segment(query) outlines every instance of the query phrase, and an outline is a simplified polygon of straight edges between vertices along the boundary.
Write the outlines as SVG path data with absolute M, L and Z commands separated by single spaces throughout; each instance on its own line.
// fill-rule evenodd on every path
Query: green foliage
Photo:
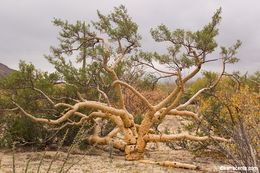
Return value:
M 136 116 L 135 114 L 134 121 L 135 123 L 140 125 L 143 120 L 143 115 L 141 114 L 137 114 Z
M 193 46 L 197 48 L 206 52 L 211 53 L 217 46 L 215 39 L 218 33 L 218 29 L 216 28 L 220 21 L 221 17 L 220 18 L 221 9 L 218 9 L 217 11 L 212 18 L 212 20 L 208 25 L 204 26 L 202 30 L 196 32 L 186 31 L 182 29 L 178 29 L 173 32 L 170 31 L 165 25 L 161 25 L 156 28 L 151 30 L 151 33 L 156 42 L 168 41 L 174 44 L 175 46 L 171 49 L 174 53 L 179 51 L 182 45 L 183 46 Z
M 151 34 L 153 38 L 156 42 L 165 42 L 170 43 L 168 48 L 168 52 L 164 54 L 159 54 L 156 52 L 142 52 L 142 51 L 132 58 L 133 60 L 140 63 L 140 64 L 144 64 L 156 70 L 154 64 L 156 62 L 163 65 L 171 71 L 176 71 L 177 68 L 180 71 L 196 66 L 199 66 L 208 61 L 205 59 L 206 55 L 213 52 L 217 46 L 216 40 L 215 39 L 218 34 L 218 29 L 217 27 L 221 19 L 220 15 L 221 13 L 221 9 L 218 9 L 215 14 L 214 14 L 210 23 L 204 26 L 201 30 L 193 32 L 191 31 L 186 31 L 183 29 L 178 29 L 171 31 L 167 26 L 162 24 L 155 28 L 151 29 Z M 158 72 L 169 75 L 169 73 L 165 73 L 157 69 Z M 233 48 L 236 49 L 239 47 L 239 43 Z M 229 62 L 235 62 L 235 59 L 230 59 Z
M 223 56 L 225 64 L 226 63 L 234 64 L 235 63 L 239 61 L 240 60 L 236 57 L 235 56 L 237 53 L 238 48 L 240 47 L 242 43 L 240 42 L 242 41 L 238 40 L 237 41 L 233 46 L 228 48 L 222 47 L 221 48 L 221 53 Z
M 43 140 L 47 138 L 48 134 L 49 133 L 38 124 L 32 123 L 31 119 L 25 118 L 17 117 L 16 118 L 14 114 L 13 115 L 4 117 L 4 118 L 0 120 L 0 124 L 6 127 L 5 128 L 1 137 L 0 147 L 11 147 L 14 141 L 22 145 L 29 146 L 40 147 L 44 145 Z
M 113 12 L 110 14 L 106 16 L 102 14 L 99 10 L 97 13 L 99 18 L 99 22 L 92 22 L 95 28 L 100 31 L 108 35 L 112 40 L 113 41 L 117 42 L 118 40 L 125 39 L 132 44 L 135 44 L 135 46 L 138 46 L 138 42 L 141 38 L 141 36 L 137 33 L 138 29 L 138 25 L 134 22 L 133 22 L 131 18 L 127 13 L 127 9 L 122 5 L 118 7 L 115 7 Z
M 0 78 L 0 86 L 2 94 L 0 96 L 0 109 L 4 110 L 7 108 L 14 109 L 13 101 L 19 104 L 24 109 L 28 112 L 37 117 L 52 118 L 59 115 L 58 111 L 50 108 L 51 104 L 43 95 L 36 90 L 36 89 L 40 90 L 50 96 L 54 98 L 58 98 L 66 94 L 65 89 L 64 90 L 60 87 L 55 86 L 55 84 L 60 78 L 57 73 L 51 73 L 41 72 L 35 69 L 35 67 L 31 64 L 27 64 L 24 62 L 20 62 L 19 66 L 19 70 L 4 78 Z M 24 116 L 20 111 L 16 110 L 16 111 L 1 111 L 0 127 L 4 129 L 1 136 L 2 146 L 11 146 L 14 141 L 19 143 L 21 145 L 32 145 L 40 147 L 40 146 L 45 145 L 44 141 L 51 136 L 53 132 L 45 130 L 40 124 L 33 122 Z
M 213 14 L 212 20 L 208 25 L 204 26 L 202 30 L 195 33 L 194 38 L 197 48 L 209 53 L 213 52 L 214 50 L 217 46 L 217 44 L 214 38 L 218 35 L 218 30 L 216 27 L 219 23 L 221 19 L 221 15 L 220 17 L 221 12 L 221 8 L 219 9 L 218 9 L 214 15 Z
M 249 77 L 247 74 L 243 75 L 240 79 L 243 84 L 248 85 L 251 91 L 256 93 L 260 93 L 260 71 L 255 72 L 253 75 L 249 75 Z M 234 74 L 235 79 L 237 79 L 237 76 L 239 76 L 239 72 L 238 74 Z
M 116 61 L 117 57 L 119 53 L 130 54 L 132 50 L 139 46 L 140 35 L 138 33 L 138 27 L 136 23 L 132 21 L 131 17 L 128 15 L 125 7 L 121 5 L 120 7 L 115 7 L 114 11 L 107 15 L 105 15 L 98 11 L 98 20 L 89 23 L 78 21 L 74 24 L 70 24 L 68 21 L 64 21 L 60 19 L 54 19 L 53 23 L 60 28 L 59 38 L 60 44 L 56 47 L 51 47 L 51 54 L 45 56 L 50 63 L 53 64 L 58 73 L 61 77 L 61 80 L 65 82 L 65 87 L 78 92 L 82 94 L 83 97 L 94 100 L 97 100 L 99 95 L 96 89 L 98 87 L 110 97 L 116 99 L 114 91 L 109 89 L 112 83 L 112 76 L 110 75 L 103 69 L 104 63 L 101 57 L 106 57 L 108 61 Z M 128 81 L 135 79 L 143 75 L 140 71 L 133 71 L 133 66 L 130 59 L 125 58 L 115 67 L 115 71 L 118 77 Z M 110 47 L 106 47 L 103 43 L 107 40 L 111 45 Z M 100 32 L 106 37 L 104 38 L 99 37 Z

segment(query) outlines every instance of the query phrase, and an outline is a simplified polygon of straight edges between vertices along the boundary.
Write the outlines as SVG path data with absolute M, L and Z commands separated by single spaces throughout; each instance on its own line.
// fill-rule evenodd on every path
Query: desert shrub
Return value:
M 206 120 L 206 122 L 202 123 L 199 128 L 196 124 L 191 125 L 190 131 L 196 131 L 196 133 L 201 133 L 205 135 L 215 134 L 224 136 L 231 139 L 231 142 L 224 145 L 214 141 L 213 142 L 200 144 L 195 147 L 197 152 L 200 152 L 213 146 L 213 148 L 218 150 L 228 158 L 230 163 L 236 166 L 242 166 L 251 167 L 259 165 L 260 147 L 260 136 L 259 132 L 260 120 L 259 89 L 258 91 L 259 81 L 252 82 L 251 79 L 255 77 L 250 76 L 247 79 L 243 76 L 234 80 L 234 78 L 223 78 L 219 86 L 211 93 L 206 93 L 197 100 L 200 107 L 199 112 Z M 194 83 L 195 89 L 198 84 Z M 201 82 L 202 78 L 198 81 Z
M 38 147 L 42 146 L 43 142 L 47 137 L 47 131 L 38 124 L 34 123 L 32 123 L 30 119 L 26 118 L 16 117 L 15 116 L 9 117 L 5 116 L 1 121 L 1 124 L 5 126 L 5 127 L 2 133 L 1 140 L 1 144 L 0 142 L 1 147 L 11 147 L 14 141 L 19 144 L 17 145 L 24 146 L 34 146 Z
M 59 78 L 57 74 L 54 73 L 50 74 L 36 70 L 32 64 L 26 64 L 25 62 L 21 62 L 19 66 L 19 70 L 14 72 L 8 76 L 4 77 L 0 79 L 0 89 L 2 93 L 0 97 L 0 110 L 1 116 L 0 120 L 1 134 L 1 146 L 11 147 L 13 142 L 15 142 L 22 146 L 34 145 L 36 147 L 40 147 L 44 146 L 47 139 L 50 144 L 51 142 L 50 138 L 54 132 L 46 129 L 46 127 L 32 121 L 27 118 L 25 118 L 21 112 L 17 110 L 17 107 L 13 103 L 14 98 L 18 104 L 28 110 L 28 112 L 35 114 L 39 117 L 52 118 L 53 116 L 57 116 L 59 112 L 53 110 L 48 107 L 50 104 L 43 95 L 36 90 L 44 91 L 48 95 L 55 97 L 60 97 L 65 92 L 60 87 L 56 87 L 54 84 Z

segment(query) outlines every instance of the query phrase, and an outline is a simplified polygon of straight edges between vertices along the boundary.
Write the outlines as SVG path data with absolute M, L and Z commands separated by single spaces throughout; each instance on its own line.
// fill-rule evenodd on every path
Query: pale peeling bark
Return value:
M 200 167 L 192 164 L 183 163 L 170 161 L 158 161 L 144 160 L 140 160 L 141 163 L 152 164 L 156 164 L 162 166 L 168 167 L 181 168 L 195 170 L 197 170 L 202 169 Z
M 119 150 L 124 151 L 125 149 L 125 143 L 120 140 L 116 139 L 112 139 L 112 138 L 107 136 L 107 137 L 94 136 L 91 136 L 85 140 L 89 142 L 88 143 L 92 144 L 93 145 L 108 145 L 112 143 L 114 148 L 119 149 Z
M 223 138 L 215 136 L 196 136 L 185 133 L 181 134 L 169 134 L 171 135 L 164 134 L 160 135 L 150 134 L 146 134 L 148 135 L 144 136 L 144 140 L 150 142 L 165 142 L 181 140 L 185 140 L 200 141 L 214 140 L 224 142 L 230 142 L 230 140 Z

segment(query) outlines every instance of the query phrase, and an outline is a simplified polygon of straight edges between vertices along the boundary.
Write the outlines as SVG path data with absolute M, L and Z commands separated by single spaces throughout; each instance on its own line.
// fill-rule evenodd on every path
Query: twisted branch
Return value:
M 128 84 L 122 81 L 118 80 L 117 80 L 115 81 L 114 81 L 112 85 L 114 85 L 119 84 L 124 86 L 128 88 L 129 89 L 143 101 L 150 110 L 154 110 L 154 108 L 144 96 L 134 88 Z
M 231 142 L 229 141 L 231 140 L 216 136 L 196 136 L 185 133 L 182 133 L 178 134 L 169 134 L 171 135 L 163 134 L 159 135 L 153 134 L 148 134 L 144 136 L 144 140 L 148 142 L 166 142 L 180 140 L 184 140 L 201 141 L 205 141 L 214 139 L 215 140 L 223 142 Z

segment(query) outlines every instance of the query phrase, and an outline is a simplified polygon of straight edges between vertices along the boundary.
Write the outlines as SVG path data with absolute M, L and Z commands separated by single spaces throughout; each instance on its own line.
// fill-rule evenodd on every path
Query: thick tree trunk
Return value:
M 134 143 L 126 145 L 125 150 L 125 154 L 126 160 L 140 160 L 144 158 L 144 154 L 146 145 L 148 143 L 144 140 L 144 136 L 149 132 L 149 130 L 153 123 L 151 113 L 152 112 L 148 112 L 144 117 L 144 119 L 138 129 L 138 134 L 137 138 L 136 143 Z
M 140 150 L 140 146 L 139 148 L 138 145 L 126 145 L 125 150 L 125 159 L 131 161 L 136 160 L 140 160 L 144 158 L 144 150 Z

